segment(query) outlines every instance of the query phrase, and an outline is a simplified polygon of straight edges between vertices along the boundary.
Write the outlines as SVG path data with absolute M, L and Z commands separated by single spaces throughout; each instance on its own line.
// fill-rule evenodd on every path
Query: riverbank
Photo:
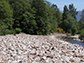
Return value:
M 84 62 L 84 46 L 81 46 L 76 44 L 72 44 L 66 41 L 64 41 L 58 38 L 56 38 L 56 35 L 50 35 L 46 36 L 40 35 L 30 35 L 22 33 L 18 34 L 16 36 L 12 35 L 0 36 L 0 62 L 5 63 L 73 63 L 71 62 L 75 63 L 79 63 Z
M 80 42 L 84 42 L 83 41 L 79 39 L 79 34 L 77 34 L 73 36 L 74 35 L 69 35 L 61 33 L 52 33 L 54 34 L 50 34 L 56 37 L 57 38 L 63 39 L 64 40 L 69 39 L 76 40 Z

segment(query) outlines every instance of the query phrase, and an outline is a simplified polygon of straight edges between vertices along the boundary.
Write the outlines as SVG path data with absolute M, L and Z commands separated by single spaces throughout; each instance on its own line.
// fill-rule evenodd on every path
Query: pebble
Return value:
M 7 61 L 9 63 L 84 63 L 84 47 L 82 46 L 80 46 L 76 44 L 72 44 L 68 42 L 62 40 L 54 37 L 52 34 L 52 36 L 48 35 L 50 36 L 35 35 L 30 35 L 22 33 L 20 34 L 16 34 L 16 36 L 11 35 L 1 36 L 0 37 L 0 63 L 3 63 Z

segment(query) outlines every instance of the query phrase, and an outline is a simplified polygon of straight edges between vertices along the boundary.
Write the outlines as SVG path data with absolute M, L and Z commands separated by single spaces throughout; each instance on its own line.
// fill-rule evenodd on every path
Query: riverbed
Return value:
M 32 35 L 21 33 L 20 34 L 16 34 L 16 36 L 12 35 L 0 36 L 0 63 L 84 63 L 84 47 L 79 45 L 70 43 L 66 41 L 62 40 L 59 38 L 57 38 L 53 35 L 43 36 L 45 35 Z
M 84 46 L 84 42 L 80 41 L 79 36 L 78 34 L 77 34 L 73 36 L 71 35 L 72 36 L 67 36 L 67 34 L 59 33 L 56 33 L 52 34 L 54 37 L 62 39 L 70 43 L 79 45 Z M 67 37 L 67 38 L 66 39 L 66 37 Z

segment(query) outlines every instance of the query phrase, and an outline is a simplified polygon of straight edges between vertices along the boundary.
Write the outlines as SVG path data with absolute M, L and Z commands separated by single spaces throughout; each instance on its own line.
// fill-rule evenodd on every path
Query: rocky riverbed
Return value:
M 84 47 L 76 44 L 72 44 L 70 43 L 57 38 L 53 35 L 44 36 L 40 35 L 29 35 L 22 33 L 20 34 L 15 35 L 17 36 L 12 35 L 0 36 L 0 63 L 84 63 Z

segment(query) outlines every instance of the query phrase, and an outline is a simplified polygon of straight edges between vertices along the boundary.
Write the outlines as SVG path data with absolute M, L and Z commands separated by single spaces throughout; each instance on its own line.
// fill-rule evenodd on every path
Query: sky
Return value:
M 46 0 L 53 4 L 56 4 L 60 10 L 60 11 L 64 11 L 63 10 L 64 5 L 70 6 L 68 5 L 73 3 L 75 8 L 78 10 L 76 11 L 82 11 L 84 8 L 84 0 Z

